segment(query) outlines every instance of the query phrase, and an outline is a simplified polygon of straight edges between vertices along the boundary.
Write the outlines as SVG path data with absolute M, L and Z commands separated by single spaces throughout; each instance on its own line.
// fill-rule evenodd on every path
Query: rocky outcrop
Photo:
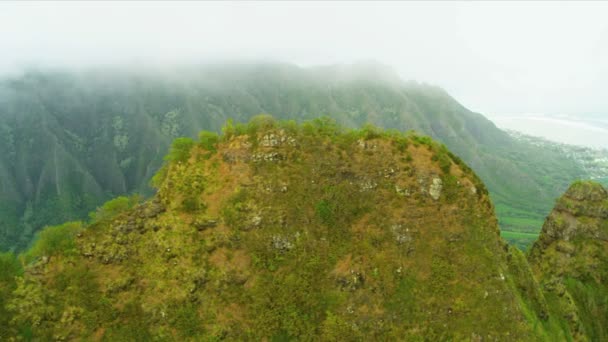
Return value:
M 577 239 L 599 239 L 607 241 L 607 231 L 605 223 L 608 218 L 608 194 L 601 184 L 590 182 L 577 182 L 572 185 L 561 198 L 557 201 L 554 209 L 549 215 L 542 229 L 539 239 L 532 248 L 532 255 L 536 255 L 554 243 L 559 243 L 568 242 Z
M 608 332 L 605 328 L 608 321 L 608 245 L 608 193 L 599 183 L 580 181 L 573 184 L 558 201 L 544 223 L 540 236 L 533 246 L 528 257 L 531 266 L 546 296 L 554 299 L 553 315 L 555 319 L 563 319 L 568 323 L 569 333 L 575 340 L 603 341 L 608 339 Z
M 442 180 L 439 178 L 433 178 L 432 183 L 429 188 L 429 194 L 434 200 L 438 200 L 441 194 L 441 191 L 443 187 Z

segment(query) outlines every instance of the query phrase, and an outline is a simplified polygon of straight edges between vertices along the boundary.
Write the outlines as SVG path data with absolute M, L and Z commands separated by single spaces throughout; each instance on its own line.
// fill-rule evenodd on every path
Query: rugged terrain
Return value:
M 0 254 L 0 339 L 141 341 L 226 340 L 313 340 L 336 341 L 393 340 L 424 341 L 451 340 L 480 341 L 599 341 L 606 340 L 608 260 L 608 194 L 600 184 L 576 181 L 560 199 L 527 257 L 502 240 L 488 191 L 473 171 L 443 145 L 423 136 L 381 130 L 373 126 L 347 131 L 328 118 L 297 124 L 293 121 L 277 122 L 269 116 L 259 116 L 246 125 L 227 122 L 220 136 L 211 132 L 200 132 L 198 142 L 188 138 L 175 139 L 165 164 L 152 180 L 158 190 L 154 197 L 140 204 L 137 198 L 119 197 L 100 207 L 87 223 L 71 222 L 42 230 L 32 248 L 15 258 L 12 254 Z
M 586 175 L 582 178 L 592 180 L 602 184 L 608 187 L 608 150 L 564 144 L 555 142 L 539 137 L 531 136 L 515 131 L 507 130 L 508 135 L 521 142 L 539 147 L 544 150 L 553 152 L 567 157 L 584 169 Z M 519 217 L 515 215 L 499 215 L 499 222 L 503 237 L 524 251 L 539 235 L 538 227 L 541 227 L 545 217 Z
M 553 201 L 573 180 L 586 177 L 585 170 L 562 154 L 513 139 L 479 114 L 467 110 L 444 91 L 434 86 L 402 81 L 392 70 L 376 65 L 335 66 L 305 69 L 283 64 L 236 64 L 185 68 L 170 70 L 136 70 L 104 69 L 81 71 L 29 71 L 20 76 L 0 81 L 0 249 L 20 251 L 27 247 L 36 231 L 45 225 L 86 218 L 88 213 L 110 198 L 135 192 L 152 195 L 147 182 L 158 169 L 172 140 L 180 136 L 194 137 L 202 129 L 218 132 L 228 118 L 245 121 L 260 113 L 268 113 L 283 119 L 308 120 L 327 114 L 346 127 L 359 127 L 368 122 L 386 128 L 418 131 L 444 143 L 474 169 L 488 186 L 502 225 L 513 231 L 537 232 Z
M 529 258 L 532 267 L 544 291 L 548 302 L 555 312 L 560 312 L 568 324 L 568 328 L 577 339 L 587 338 L 591 341 L 608 341 L 608 193 L 600 184 L 591 182 L 577 182 L 559 199 L 544 225 L 539 239 L 532 247 Z

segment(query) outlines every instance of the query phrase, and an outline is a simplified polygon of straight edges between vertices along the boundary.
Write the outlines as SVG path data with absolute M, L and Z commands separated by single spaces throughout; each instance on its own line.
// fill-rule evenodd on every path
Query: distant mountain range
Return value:
M 0 249 L 23 249 L 42 226 L 82 218 L 106 200 L 120 194 L 138 192 L 149 195 L 153 192 L 148 186 L 149 179 L 159 169 L 171 141 L 180 136 L 194 137 L 202 129 L 218 131 L 226 120 L 245 121 L 257 114 L 268 113 L 280 119 L 301 121 L 327 115 L 348 127 L 356 127 L 368 122 L 383 127 L 402 131 L 415 130 L 441 141 L 471 166 L 488 186 L 502 227 L 511 231 L 537 233 L 554 200 L 574 180 L 588 176 L 583 167 L 561 153 L 514 139 L 480 114 L 469 111 L 440 88 L 414 82 L 403 82 L 389 69 L 376 65 L 336 66 L 305 68 L 284 64 L 234 64 L 179 68 L 172 70 L 139 70 L 99 69 L 82 72 L 58 71 L 32 71 L 0 82 Z

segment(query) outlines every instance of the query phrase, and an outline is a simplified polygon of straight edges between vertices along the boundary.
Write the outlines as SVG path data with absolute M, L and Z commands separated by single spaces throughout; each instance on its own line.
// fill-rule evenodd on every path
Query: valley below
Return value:
M 580 179 L 591 179 L 608 186 L 608 150 L 605 145 L 598 147 L 575 145 L 555 141 L 538 136 L 529 135 L 513 129 L 504 130 L 513 138 L 524 143 L 539 147 L 545 150 L 561 154 L 577 164 L 585 173 Z M 497 211 L 501 227 L 501 233 L 503 237 L 524 251 L 538 238 L 539 229 L 544 219 L 535 215 L 531 215 L 527 212 L 521 212 L 498 204 Z M 544 121 L 532 120 L 538 127 L 532 125 L 526 126 L 528 131 L 538 134 L 544 129 L 553 130 L 544 127 Z M 578 132 L 580 138 L 579 142 L 585 143 L 584 137 L 589 126 L 584 125 L 584 129 Z M 574 126 L 571 130 L 576 131 L 578 127 Z M 600 140 L 604 139 L 603 135 Z

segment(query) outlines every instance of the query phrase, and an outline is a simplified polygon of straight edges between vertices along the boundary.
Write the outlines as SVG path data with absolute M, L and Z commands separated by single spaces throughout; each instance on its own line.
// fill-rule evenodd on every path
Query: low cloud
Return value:
M 413 79 L 441 86 L 471 109 L 491 114 L 552 113 L 584 114 L 608 113 L 608 101 L 605 96 L 608 80 L 608 3 L 543 2 L 539 3 L 420 2 L 259 2 L 215 3 L 199 2 L 93 2 L 0 3 L 0 73 L 6 74 L 33 67 L 52 68 L 83 68 L 108 65 L 158 65 L 204 63 L 226 60 L 276 60 L 305 66 L 375 60 L 392 66 L 405 79 Z

